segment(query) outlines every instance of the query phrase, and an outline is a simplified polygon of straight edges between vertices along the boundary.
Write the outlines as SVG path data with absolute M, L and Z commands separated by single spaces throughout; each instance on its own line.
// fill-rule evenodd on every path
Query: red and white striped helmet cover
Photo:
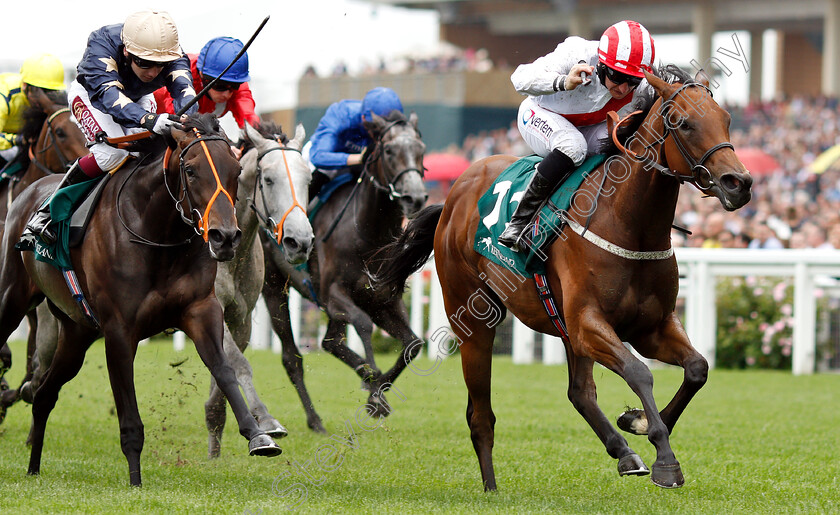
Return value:
M 617 71 L 637 77 L 644 77 L 643 69 L 651 73 L 655 55 L 654 41 L 647 29 L 638 22 L 627 20 L 614 24 L 605 31 L 600 40 L 598 52 L 600 62 Z

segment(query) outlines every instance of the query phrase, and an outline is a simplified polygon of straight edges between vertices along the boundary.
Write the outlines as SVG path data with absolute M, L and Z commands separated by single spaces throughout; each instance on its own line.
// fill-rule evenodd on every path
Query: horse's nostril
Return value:
M 223 239 L 221 232 L 217 229 L 210 229 L 208 233 L 209 237 L 209 239 L 213 241 L 215 243 L 221 243 Z
M 299 245 L 296 239 L 289 237 L 284 237 L 283 240 L 283 245 L 290 250 L 296 250 L 300 246 Z

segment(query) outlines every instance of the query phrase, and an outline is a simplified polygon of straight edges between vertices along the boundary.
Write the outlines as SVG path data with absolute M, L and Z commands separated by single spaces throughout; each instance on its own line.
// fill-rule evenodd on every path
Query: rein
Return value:
M 641 111 L 636 111 L 619 120 L 616 112 L 610 112 L 608 115 L 613 123 L 612 138 L 619 151 L 642 163 L 647 167 L 652 167 L 664 175 L 674 177 L 681 185 L 685 182 L 691 182 L 699 189 L 704 192 L 710 189 L 713 185 L 711 173 L 704 164 L 715 151 L 725 148 L 734 150 L 734 146 L 729 142 L 721 142 L 707 150 L 699 160 L 695 160 L 691 155 L 683 142 L 673 130 L 667 120 L 670 109 L 674 99 L 683 91 L 690 87 L 700 87 L 704 89 L 712 96 L 711 90 L 703 84 L 689 82 L 678 89 L 664 102 L 665 110 L 662 114 L 664 128 L 662 137 L 651 143 L 644 145 L 644 149 L 650 149 L 654 146 L 663 144 L 669 136 L 673 139 L 682 157 L 691 169 L 691 176 L 682 175 L 677 171 L 662 165 L 646 155 L 642 156 L 624 146 L 618 141 L 617 132 L 621 125 Z
M 63 108 L 56 111 L 46 119 L 48 131 L 47 132 L 48 143 L 43 149 L 39 150 L 37 154 L 42 154 L 54 146 L 57 154 L 64 170 L 66 172 L 72 163 L 68 160 L 58 145 L 56 145 L 56 139 L 52 125 L 54 119 L 61 114 L 70 112 L 69 108 Z M 56 173 L 37 160 L 37 157 L 33 150 L 33 146 L 29 146 L 29 157 L 31 162 L 39 169 L 48 175 L 52 175 Z
M 283 226 L 287 217 L 295 208 L 299 208 L 306 217 L 306 210 L 299 202 L 297 198 L 292 176 L 285 152 L 290 151 L 301 153 L 300 150 L 291 147 L 279 146 L 267 150 L 259 154 L 256 159 L 256 169 L 257 175 L 254 187 L 254 193 L 251 200 L 250 207 L 255 213 L 265 229 L 272 237 L 277 242 L 278 246 L 282 244 Z M 278 223 L 272 218 L 265 213 L 260 212 L 255 203 L 257 185 L 259 185 L 259 190 L 264 208 L 267 204 L 262 179 L 262 169 L 260 165 L 262 158 L 272 151 L 282 151 L 283 159 L 286 173 L 289 183 L 293 202 L 291 207 L 285 211 Z
M 223 141 L 227 144 L 227 140 L 223 137 L 215 135 L 202 135 L 193 127 L 196 138 L 185 146 L 179 155 L 179 176 L 181 184 L 180 198 L 175 196 L 169 186 L 167 179 L 168 164 L 172 154 L 172 149 L 167 147 L 162 164 L 162 170 L 166 189 L 183 221 L 195 230 L 196 235 L 201 235 L 206 243 L 208 240 L 209 211 L 221 192 L 230 201 L 235 211 L 235 205 L 230 195 L 222 185 L 214 162 L 206 145 L 206 141 L 218 140 Z M 200 144 L 207 158 L 216 181 L 216 190 L 208 203 L 203 215 L 196 209 L 192 207 L 188 193 L 184 158 L 187 152 L 195 144 Z M 160 243 L 152 241 L 138 234 L 127 226 L 123 220 L 119 208 L 120 204 L 119 199 L 126 184 L 149 154 L 145 154 L 127 180 L 121 185 L 117 200 L 117 212 L 124 228 L 135 237 L 131 242 L 159 248 L 168 248 L 180 246 L 190 243 L 195 235 L 191 236 L 185 240 L 177 243 Z M 186 200 L 189 218 L 185 213 L 182 205 Z

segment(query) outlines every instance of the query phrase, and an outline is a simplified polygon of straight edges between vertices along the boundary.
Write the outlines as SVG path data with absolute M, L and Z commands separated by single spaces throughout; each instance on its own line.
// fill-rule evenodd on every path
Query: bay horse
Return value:
M 372 120 L 364 122 L 373 143 L 367 154 L 359 180 L 340 186 L 314 216 L 312 223 L 316 237 L 314 250 L 308 262 L 312 288 L 304 284 L 304 275 L 294 270 L 267 238 L 263 239 L 266 261 L 266 279 L 262 294 L 272 318 L 272 327 L 282 341 L 284 366 L 300 397 L 307 416 L 307 426 L 318 432 L 326 432 L 313 406 L 303 381 L 302 358 L 294 343 L 288 312 L 288 288 L 290 284 L 308 298 L 320 304 L 329 316 L 328 326 L 321 346 L 354 370 L 370 392 L 368 403 L 374 416 L 387 415 L 381 395 L 394 381 L 419 348 L 411 344 L 418 340 L 409 327 L 406 307 L 401 300 L 372 290 L 365 260 L 400 234 L 404 216 L 411 217 L 421 209 L 428 197 L 423 180 L 423 157 L 425 148 L 417 128 L 417 115 L 413 112 L 407 117 L 398 110 L 383 118 L 374 114 Z M 394 366 L 383 374 L 377 368 L 374 360 L 371 338 L 374 323 L 402 342 L 404 349 Z M 352 324 L 364 344 L 366 360 L 343 344 L 348 323 Z
M 254 388 L 251 367 L 243 353 L 249 342 L 251 331 L 251 315 L 262 289 L 265 275 L 263 249 L 257 238 L 257 233 L 263 231 L 271 234 L 272 241 L 282 246 L 285 260 L 293 265 L 305 262 L 312 248 L 314 236 L 306 211 L 311 170 L 301 151 L 305 135 L 303 125 L 299 124 L 291 141 L 274 123 L 264 122 L 258 127 L 245 126 L 246 145 L 240 159 L 242 168 L 238 189 L 240 193 L 236 202 L 237 222 L 243 236 L 233 259 L 219 265 L 215 282 L 215 294 L 222 306 L 225 320 L 224 343 L 225 353 L 235 372 L 248 404 L 260 428 L 270 436 L 277 438 L 287 436 L 287 430 L 270 414 Z M 206 423 L 209 433 L 208 453 L 211 458 L 219 456 L 226 415 L 225 397 L 212 379 L 211 394 L 205 406 Z
M 17 174 L 0 183 L 0 220 L 5 220 L 8 209 L 14 199 L 27 187 L 39 178 L 52 174 L 64 173 L 74 161 L 88 153 L 83 133 L 73 121 L 67 104 L 66 93 L 57 91 L 48 96 L 41 92 L 44 100 L 40 104 L 44 109 L 28 108 L 24 115 L 24 126 L 21 132 L 25 140 L 36 140 L 28 147 L 27 156 L 29 163 L 23 173 Z M 36 338 L 53 342 L 57 323 L 45 307 L 40 313 L 41 335 L 37 334 L 38 320 L 34 310 L 27 314 L 30 331 L 27 348 L 28 358 L 34 357 L 36 350 Z M 20 399 L 20 388 L 0 392 L 0 424 L 4 419 L 6 409 Z M 0 348 L 0 391 L 7 385 L 2 375 L 11 367 L 11 353 L 5 342 Z M 25 384 L 38 374 L 37 366 L 31 359 L 27 359 L 27 372 L 21 384 Z M 54 344 L 45 346 L 55 348 Z
M 55 188 L 58 177 L 45 177 L 25 190 L 12 204 L 0 247 L 0 341 L 5 342 L 27 311 L 46 297 L 61 325 L 55 357 L 33 399 L 32 446 L 28 474 L 39 475 L 46 423 L 62 386 L 79 372 L 87 349 L 100 335 L 104 335 L 107 366 L 119 421 L 121 448 L 128 462 L 130 485 L 141 486 L 140 458 L 145 436 L 138 409 L 134 384 L 133 363 L 139 341 L 173 327 L 183 330 L 195 343 L 196 349 L 230 403 L 251 455 L 275 456 L 282 451 L 258 426 L 239 391 L 235 376 L 223 353 L 223 312 L 213 290 L 217 261 L 231 260 L 241 237 L 233 206 L 240 166 L 213 115 L 201 115 L 189 118 L 183 130 L 173 129 L 163 148 L 141 158 L 130 172 L 116 173 L 105 187 L 80 247 L 71 250 L 70 257 L 78 278 L 78 289 L 84 296 L 92 313 L 87 313 L 70 291 L 60 270 L 14 248 L 30 215 Z
M 589 208 L 565 213 L 567 224 L 545 251 L 546 277 L 561 318 L 556 324 L 547 315 L 537 291 L 535 278 L 526 278 L 488 260 L 474 250 L 474 236 L 480 223 L 477 202 L 503 170 L 517 159 L 512 156 L 491 156 L 472 164 L 454 184 L 444 204 L 424 209 L 406 228 L 403 236 L 382 253 L 385 266 L 380 270 L 378 288 L 400 293 L 409 274 L 419 269 L 433 250 L 446 310 L 452 328 L 445 343 L 452 349 L 460 346 L 463 373 L 468 392 L 466 415 L 485 490 L 497 489 L 492 457 L 495 418 L 491 405 L 491 362 L 495 326 L 508 310 L 533 330 L 564 338 L 569 374 L 568 398 L 604 444 L 608 454 L 617 461 L 619 475 L 646 475 L 650 471 L 597 405 L 593 366 L 597 362 L 622 377 L 641 401 L 643 408 L 625 412 L 618 420 L 619 428 L 635 434 L 646 434 L 657 451 L 650 479 L 660 487 L 680 487 L 685 479 L 668 440 L 680 415 L 707 379 L 708 363 L 692 346 L 675 311 L 679 272 L 669 239 L 681 182 L 691 182 L 708 195 L 717 197 L 726 210 L 738 209 L 750 200 L 752 179 L 729 143 L 730 115 L 713 100 L 705 75 L 693 78 L 670 66 L 660 74 L 671 73 L 667 81 L 650 74 L 645 76 L 658 95 L 638 131 L 624 149 L 628 154 L 614 156 L 581 186 L 574 199 L 598 199 L 587 203 Z M 684 368 L 684 381 L 668 405 L 659 412 L 654 400 L 652 373 L 622 342 L 628 342 L 641 356 Z

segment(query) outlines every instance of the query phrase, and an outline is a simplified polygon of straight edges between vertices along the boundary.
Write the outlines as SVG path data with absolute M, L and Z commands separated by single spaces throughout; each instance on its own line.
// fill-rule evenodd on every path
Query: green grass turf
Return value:
M 708 383 L 689 406 L 672 435 L 672 444 L 687 481 L 682 489 L 666 490 L 653 486 L 648 477 L 618 477 L 615 463 L 566 397 L 566 366 L 514 365 L 506 357 L 494 360 L 493 402 L 497 418 L 494 456 L 499 492 L 485 495 L 465 421 L 466 392 L 457 355 L 428 377 L 406 371 L 397 383 L 403 398 L 393 392 L 387 396 L 394 411 L 379 428 L 363 430 L 355 417 L 365 398 L 356 375 L 330 355 L 305 355 L 306 379 L 316 406 L 332 438 L 308 431 L 298 398 L 286 376 L 279 356 L 266 351 L 248 351 L 258 389 L 272 413 L 291 431 L 280 443 L 284 454 L 275 458 L 247 457 L 247 441 L 240 436 L 229 412 L 221 459 L 208 461 L 203 415 L 209 375 L 192 347 L 177 354 L 167 342 L 140 347 L 135 365 L 138 400 L 147 435 L 142 459 L 143 488 L 130 488 L 101 343 L 92 346 L 79 376 L 65 386 L 48 424 L 40 477 L 27 477 L 29 406 L 14 405 L 0 429 L 0 513 L 284 513 L 288 505 L 303 513 L 840 513 L 840 375 L 794 376 L 788 373 L 712 371 Z M 600 367 L 595 372 L 600 404 L 611 420 L 626 406 L 640 404 L 620 378 Z M 660 408 L 668 401 L 682 379 L 680 369 L 655 369 L 655 390 Z M 627 435 L 631 445 L 650 466 L 656 455 L 647 438 Z M 15 364 L 8 376 L 13 385 L 22 377 L 24 343 L 12 342 Z M 346 423 L 356 430 L 355 451 L 336 440 L 346 436 Z M 378 356 L 379 367 L 392 363 L 396 356 Z M 417 365 L 428 369 L 431 363 L 423 358 Z M 318 456 L 329 471 L 317 468 Z M 177 368 L 169 364 L 189 358 Z

